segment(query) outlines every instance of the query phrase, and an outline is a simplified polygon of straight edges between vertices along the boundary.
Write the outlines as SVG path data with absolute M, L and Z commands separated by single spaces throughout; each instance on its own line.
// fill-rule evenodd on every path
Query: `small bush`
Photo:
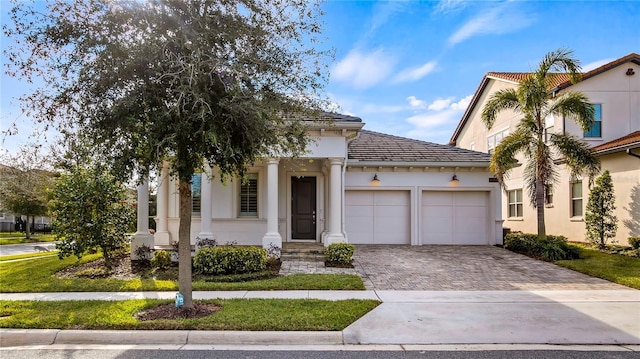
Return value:
M 152 256 L 152 251 L 151 247 L 145 244 L 142 244 L 142 245 L 136 248 L 134 252 L 136 257 L 138 258 L 138 262 L 142 264 L 149 264 L 149 262 Z
M 628 240 L 629 245 L 634 249 L 639 250 L 640 250 L 640 237 L 629 237 Z
M 328 246 L 325 250 L 325 258 L 326 262 L 343 264 L 345 265 L 350 263 L 352 259 L 355 249 L 353 245 L 346 243 L 335 243 Z
M 151 266 L 154 268 L 166 269 L 170 267 L 172 262 L 171 258 L 171 254 L 166 251 L 163 250 L 159 250 L 154 252 L 154 256 L 151 261 Z
M 541 241 L 537 239 L 537 235 L 525 233 L 510 233 L 505 237 L 504 248 L 532 257 L 548 261 L 553 261 L 579 258 L 579 252 L 577 248 L 569 244 L 565 236 L 560 236 L 548 235 L 546 239 Z
M 215 247 L 219 244 L 217 244 L 217 240 L 215 239 L 204 238 L 196 237 L 196 248 L 200 249 L 201 248 L 208 248 Z
M 265 249 L 256 247 L 224 246 L 216 246 L 218 247 L 204 248 L 197 251 L 194 260 L 194 268 L 197 273 L 212 275 L 229 274 L 238 274 L 262 271 L 266 268 L 267 258 L 267 253 Z

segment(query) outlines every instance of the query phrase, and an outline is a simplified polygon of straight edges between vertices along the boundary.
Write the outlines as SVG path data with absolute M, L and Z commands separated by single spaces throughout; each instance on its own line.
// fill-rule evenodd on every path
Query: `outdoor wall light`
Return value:
M 380 181 L 378 178 L 377 174 L 378 173 L 374 174 L 374 176 L 372 180 L 372 182 L 377 183 L 381 182 Z
M 451 182 L 458 183 L 459 181 L 459 179 L 458 179 L 456 174 L 455 173 L 452 177 Z

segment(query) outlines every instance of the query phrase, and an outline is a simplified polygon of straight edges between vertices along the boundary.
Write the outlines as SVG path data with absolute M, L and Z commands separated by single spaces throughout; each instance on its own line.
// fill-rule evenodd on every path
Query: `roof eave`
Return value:
M 445 167 L 449 168 L 460 167 L 488 168 L 490 162 L 488 161 L 447 161 L 438 162 L 432 161 L 366 161 L 354 159 L 348 159 L 346 165 L 353 167 L 430 167 L 434 168 Z
M 489 82 L 489 78 L 485 75 L 482 80 L 478 88 L 474 94 L 471 101 L 469 105 L 465 111 L 448 144 L 456 147 L 457 139 L 468 120 L 473 110 L 479 101 L 480 95 L 484 90 Z

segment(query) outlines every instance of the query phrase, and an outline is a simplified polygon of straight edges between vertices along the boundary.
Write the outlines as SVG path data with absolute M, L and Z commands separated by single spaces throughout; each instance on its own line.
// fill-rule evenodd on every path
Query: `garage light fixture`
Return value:
M 377 183 L 381 182 L 380 181 L 378 178 L 377 174 L 378 173 L 374 174 L 374 176 L 372 180 L 372 182 Z
M 451 182 L 458 183 L 459 181 L 459 179 L 458 179 L 456 174 L 455 173 L 452 177 Z

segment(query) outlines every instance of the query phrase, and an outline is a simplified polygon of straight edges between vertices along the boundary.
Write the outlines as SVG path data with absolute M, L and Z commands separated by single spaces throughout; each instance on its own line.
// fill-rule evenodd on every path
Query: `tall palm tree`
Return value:
M 567 91 L 557 96 L 554 89 L 557 77 L 562 73 L 567 74 L 573 83 L 580 80 L 580 68 L 579 61 L 573 57 L 573 52 L 566 49 L 559 49 L 546 55 L 540 63 L 537 69 L 519 83 L 517 89 L 506 89 L 498 91 L 491 96 L 483 109 L 481 118 L 486 127 L 490 130 L 501 111 L 510 110 L 522 116 L 514 132 L 509 135 L 495 148 L 490 160 L 490 169 L 496 176 L 502 187 L 506 189 L 505 180 L 517 162 L 516 155 L 523 154 L 526 160 L 524 171 L 524 181 L 531 203 L 537 210 L 538 239 L 546 239 L 544 212 L 545 187 L 552 188 L 557 179 L 557 174 L 554 159 L 562 159 L 570 171 L 572 177 L 587 174 L 591 180 L 600 171 L 600 163 L 586 143 L 571 135 L 563 133 L 551 134 L 545 143 L 545 119 L 549 116 L 554 115 L 573 120 L 587 132 L 594 123 L 594 108 L 584 93 Z

